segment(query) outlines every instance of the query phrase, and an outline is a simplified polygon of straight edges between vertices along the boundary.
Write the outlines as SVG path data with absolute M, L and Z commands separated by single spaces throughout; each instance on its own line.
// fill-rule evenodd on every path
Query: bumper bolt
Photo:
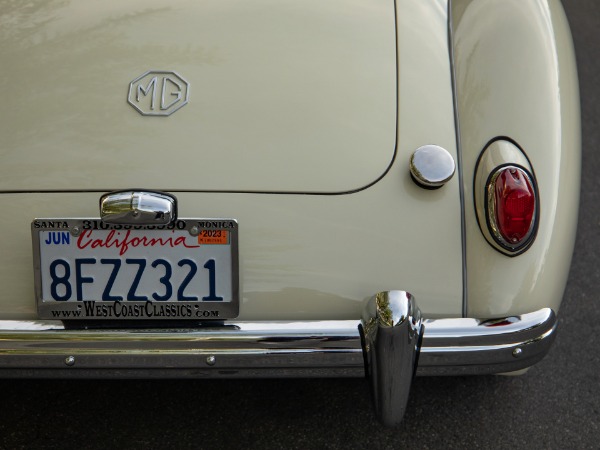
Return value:
M 65 360 L 65 364 L 68 366 L 73 366 L 75 363 L 75 357 L 73 356 L 68 356 Z
M 513 357 L 517 358 L 522 355 L 523 350 L 520 348 L 515 348 L 512 353 Z

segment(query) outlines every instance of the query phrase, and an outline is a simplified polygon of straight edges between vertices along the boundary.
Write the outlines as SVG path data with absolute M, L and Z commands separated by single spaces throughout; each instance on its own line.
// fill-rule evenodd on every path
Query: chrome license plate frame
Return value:
M 236 219 L 178 219 L 169 225 L 153 226 L 107 224 L 96 218 L 37 218 L 31 222 L 35 295 L 39 318 L 68 321 L 115 321 L 130 320 L 171 321 L 192 320 L 196 321 L 233 319 L 239 315 L 239 270 L 238 225 Z

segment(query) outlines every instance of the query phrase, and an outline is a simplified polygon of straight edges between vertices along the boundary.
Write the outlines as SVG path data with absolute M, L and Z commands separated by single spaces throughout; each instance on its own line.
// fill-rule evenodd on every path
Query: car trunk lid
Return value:
M 147 0 L 122 2 L 10 2 L 0 13 L 0 93 L 6 113 L 0 123 L 0 191 L 104 191 L 140 186 L 171 191 L 305 192 L 328 193 L 355 191 L 373 183 L 385 173 L 394 158 L 396 138 L 396 47 L 393 2 L 302 1 L 174 1 L 168 3 Z

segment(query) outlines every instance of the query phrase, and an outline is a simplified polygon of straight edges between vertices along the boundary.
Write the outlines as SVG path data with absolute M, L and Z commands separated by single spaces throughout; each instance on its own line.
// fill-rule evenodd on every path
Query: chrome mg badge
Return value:
M 128 99 L 128 103 L 143 115 L 158 116 L 169 116 L 189 102 L 189 83 L 182 77 L 175 72 L 163 71 L 148 71 L 131 82 L 129 86 Z

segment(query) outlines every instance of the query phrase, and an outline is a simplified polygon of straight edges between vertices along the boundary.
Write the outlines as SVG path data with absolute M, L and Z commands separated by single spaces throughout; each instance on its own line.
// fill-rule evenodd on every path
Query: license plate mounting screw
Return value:
M 73 236 L 78 237 L 81 232 L 81 228 L 78 226 L 73 226 L 70 231 Z
M 198 236 L 199 232 L 199 228 L 196 226 L 192 226 L 194 227 L 190 228 L 189 232 L 191 236 Z
M 65 364 L 68 366 L 73 366 L 75 363 L 75 357 L 73 356 L 68 356 L 65 360 Z
M 211 366 L 215 365 L 216 361 L 216 357 L 213 355 L 211 355 L 206 358 L 206 363 L 210 366 Z
M 520 357 L 523 351 L 521 348 L 518 347 L 514 349 L 512 353 L 513 357 L 517 358 Z

